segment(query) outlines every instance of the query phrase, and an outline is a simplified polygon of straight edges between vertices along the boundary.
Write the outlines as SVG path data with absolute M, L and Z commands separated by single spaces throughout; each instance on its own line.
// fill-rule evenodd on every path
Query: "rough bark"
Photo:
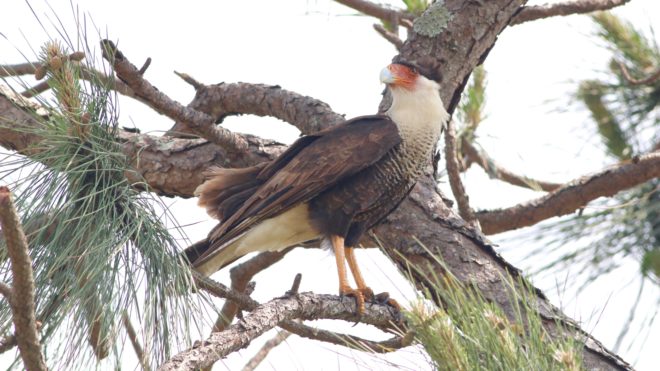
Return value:
M 285 321 L 293 319 L 311 320 L 320 319 L 327 319 L 356 320 L 355 312 L 356 308 L 354 298 L 343 298 L 327 295 L 317 295 L 310 293 L 302 293 L 293 296 L 277 298 L 258 307 L 240 321 L 221 332 L 213 333 L 207 340 L 198 343 L 190 349 L 175 356 L 159 367 L 159 371 L 190 370 L 209 366 L 214 362 L 227 355 L 248 345 L 254 338 Z M 392 313 L 391 308 L 384 305 L 369 305 L 359 319 L 363 323 L 371 324 L 377 327 L 385 329 L 394 329 L 394 324 L 400 320 Z
M 415 188 L 408 199 L 374 231 L 385 245 L 384 249 L 404 271 L 409 261 L 416 264 L 426 273 L 413 276 L 414 283 L 420 288 L 429 287 L 427 277 L 442 276 L 443 270 L 430 253 L 442 255 L 448 268 L 462 281 L 479 288 L 488 298 L 502 307 L 509 317 L 514 318 L 514 307 L 505 277 L 519 277 L 518 271 L 499 256 L 481 234 L 470 228 L 445 204 L 437 190 L 430 170 Z M 450 111 L 457 105 L 460 95 L 472 69 L 484 59 L 500 34 L 525 2 L 520 0 L 467 1 L 460 0 L 436 1 L 425 14 L 416 20 L 408 39 L 401 48 L 401 57 L 410 60 L 423 61 L 433 64 L 442 75 L 442 97 Z M 252 139 L 249 155 L 240 158 L 234 157 L 223 149 L 200 140 L 156 138 L 141 134 L 122 133 L 125 153 L 141 160 L 134 162 L 151 188 L 163 194 L 190 197 L 194 188 L 201 182 L 200 170 L 212 163 L 237 167 L 247 165 L 271 158 L 282 150 L 283 146 L 256 138 Z M 584 365 L 589 369 L 631 369 L 626 363 L 587 334 L 548 302 L 541 292 L 537 290 L 534 304 L 544 319 L 546 328 L 552 336 L 561 336 L 556 322 L 569 329 L 569 335 L 584 341 Z M 0 136 L 3 146 L 20 150 L 39 139 L 0 128 Z M 210 115 L 216 107 L 211 103 L 209 107 L 196 106 Z M 3 105 L 0 95 L 0 112 L 16 110 Z M 417 238 L 427 249 L 422 248 L 413 237 Z M 272 108 L 267 114 L 277 116 Z M 191 105 L 202 100 L 197 96 Z M 5 135 L 14 136 L 12 140 L 7 140 Z

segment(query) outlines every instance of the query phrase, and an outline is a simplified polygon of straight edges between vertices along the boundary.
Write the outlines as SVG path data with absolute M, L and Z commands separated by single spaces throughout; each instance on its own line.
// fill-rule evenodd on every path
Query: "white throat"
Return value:
M 425 143 L 430 140 L 433 146 L 439 140 L 441 132 L 446 123 L 449 118 L 448 114 L 439 95 L 439 85 L 435 82 L 419 76 L 413 89 L 409 90 L 404 88 L 399 87 L 391 89 L 392 97 L 392 106 L 385 112 L 398 126 L 402 136 L 403 141 L 412 144 L 421 140 Z M 429 138 L 424 140 L 421 138 Z

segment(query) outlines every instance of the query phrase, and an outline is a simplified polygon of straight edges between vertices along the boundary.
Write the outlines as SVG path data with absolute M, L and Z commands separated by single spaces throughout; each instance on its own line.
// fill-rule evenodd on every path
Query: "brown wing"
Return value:
M 395 123 L 388 116 L 376 115 L 359 117 L 342 124 L 310 136 L 300 138 L 285 152 L 262 170 L 257 177 L 265 181 L 248 200 L 232 215 L 211 231 L 209 239 L 213 245 L 198 259 L 204 259 L 231 240 L 262 221 L 275 216 L 302 202 L 307 201 L 333 186 L 338 182 L 357 173 L 381 159 L 388 151 L 401 142 L 401 138 Z

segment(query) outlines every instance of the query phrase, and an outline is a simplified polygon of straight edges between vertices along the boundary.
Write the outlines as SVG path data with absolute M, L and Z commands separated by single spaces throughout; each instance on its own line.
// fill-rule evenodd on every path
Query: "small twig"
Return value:
M 192 86 L 195 90 L 199 90 L 200 88 L 204 86 L 204 84 L 203 84 L 192 77 L 188 74 L 175 71 L 174 72 L 175 74 L 183 80 Z
M 287 321 L 280 323 L 280 327 L 299 336 L 313 340 L 321 341 L 337 345 L 345 346 L 349 348 L 376 353 L 388 353 L 411 345 L 414 339 L 413 334 L 409 332 L 402 336 L 396 336 L 385 341 L 377 342 L 361 338 L 353 335 L 341 334 L 326 330 L 311 327 L 295 321 Z
M 150 65 L 152 61 L 153 60 L 149 57 L 148 57 L 143 65 L 138 71 L 138 72 L 140 75 L 144 75 L 144 74 Z
M 13 281 L 11 300 L 9 300 L 13 319 L 16 330 L 18 347 L 26 370 L 47 370 L 41 350 L 35 315 L 35 287 L 31 261 L 26 237 L 22 230 L 19 218 L 7 187 L 0 187 L 0 222 L 6 242 L 8 254 L 10 259 Z
M 469 204 L 469 200 L 464 187 L 461 181 L 456 151 L 456 135 L 453 123 L 453 120 L 448 120 L 445 135 L 445 153 L 447 173 L 452 191 L 457 202 L 460 215 L 465 221 L 471 224 L 475 224 L 476 218 Z
M 40 94 L 50 89 L 49 79 L 45 81 L 42 81 L 31 87 L 22 92 L 21 95 L 27 98 L 31 98 Z
M 198 288 L 202 289 L 217 297 L 234 301 L 243 308 L 249 310 L 255 309 L 259 304 L 259 303 L 247 295 L 227 287 L 220 283 L 202 275 L 196 272 L 193 272 L 193 277 Z
M 508 183 L 518 186 L 534 190 L 542 190 L 548 192 L 555 190 L 562 186 L 562 184 L 533 179 L 516 174 L 497 164 L 485 153 L 477 149 L 472 143 L 467 140 L 462 140 L 461 145 L 463 151 L 467 157 L 468 161 L 476 163 L 485 170 L 488 174 Z
M 291 289 L 286 292 L 286 295 L 292 296 L 298 294 L 299 289 L 302 277 L 302 273 L 297 273 L 292 284 Z
M 265 359 L 270 352 L 272 350 L 286 340 L 291 334 L 290 332 L 284 330 L 278 332 L 273 338 L 265 342 L 261 349 L 254 355 L 242 369 L 244 371 L 251 371 L 255 370 L 260 363 Z
M 400 50 L 404 44 L 402 40 L 400 39 L 398 35 L 389 31 L 379 24 L 374 24 L 373 26 L 374 28 L 381 36 L 394 45 L 397 50 Z
M 129 338 L 143 370 L 148 371 L 150 370 L 148 359 L 140 343 L 135 330 L 126 312 L 122 313 L 122 321 L 127 332 Z
M 525 6 L 511 21 L 510 25 L 515 25 L 530 21 L 557 16 L 564 16 L 576 14 L 581 14 L 610 9 L 625 4 L 631 0 L 576 0 L 562 3 L 547 4 L 534 6 Z
M 626 66 L 621 62 L 617 62 L 622 73 L 626 81 L 632 85 L 647 85 L 655 83 L 660 77 L 660 68 L 646 77 L 641 79 L 636 79 L 631 76 Z
M 367 15 L 395 24 L 401 24 L 408 28 L 412 27 L 412 22 L 415 16 L 403 10 L 399 10 L 391 8 L 365 0 L 334 0 L 337 2 Z M 410 21 L 406 23 L 402 22 L 405 20 Z
M 102 40 L 101 45 L 103 52 L 103 57 L 112 64 L 118 77 L 130 87 L 138 97 L 142 98 L 147 105 L 156 111 L 184 124 L 188 127 L 196 131 L 199 135 L 213 143 L 217 144 L 229 149 L 241 152 L 247 149 L 248 144 L 245 138 L 226 129 L 215 125 L 215 118 L 209 115 L 185 106 L 173 100 L 160 91 L 143 77 L 135 66 L 116 47 L 111 40 Z

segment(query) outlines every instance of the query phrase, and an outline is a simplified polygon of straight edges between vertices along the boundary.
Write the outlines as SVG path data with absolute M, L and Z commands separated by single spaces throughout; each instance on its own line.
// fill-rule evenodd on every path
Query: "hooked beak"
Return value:
M 390 70 L 388 65 L 388 67 L 383 68 L 380 73 L 380 81 L 383 83 L 388 84 L 392 84 L 396 82 L 396 79 L 394 75 Z

